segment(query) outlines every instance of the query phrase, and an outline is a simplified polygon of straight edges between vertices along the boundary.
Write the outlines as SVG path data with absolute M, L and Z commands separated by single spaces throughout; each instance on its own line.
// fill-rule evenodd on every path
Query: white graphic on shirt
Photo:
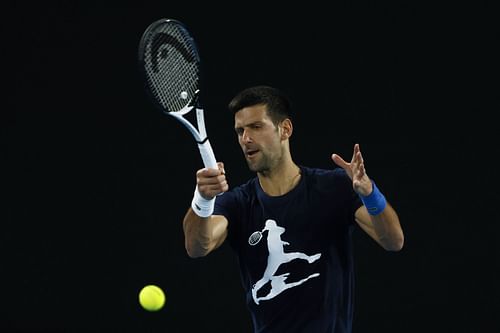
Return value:
M 281 234 L 285 233 L 285 228 L 278 226 L 274 220 L 268 219 L 262 232 L 268 231 L 267 243 L 269 252 L 266 268 L 262 278 L 252 287 L 252 296 L 257 306 L 261 300 L 268 300 L 273 298 L 287 289 L 297 286 L 312 278 L 319 276 L 319 273 L 312 274 L 308 277 L 292 283 L 284 283 L 290 273 L 286 273 L 276 276 L 274 275 L 277 271 L 280 265 L 296 259 L 302 259 L 312 263 L 320 258 L 321 253 L 310 256 L 300 252 L 285 253 L 283 249 L 283 245 L 289 245 L 289 243 L 281 240 Z M 257 297 L 257 291 L 270 281 L 271 285 L 271 291 L 265 296 L 261 297 Z

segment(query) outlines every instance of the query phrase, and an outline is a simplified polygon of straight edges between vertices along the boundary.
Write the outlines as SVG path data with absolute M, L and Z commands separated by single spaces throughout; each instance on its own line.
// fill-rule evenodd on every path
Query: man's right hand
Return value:
M 209 200 L 222 193 L 228 191 L 229 187 L 226 178 L 224 169 L 224 165 L 222 162 L 218 162 L 218 169 L 206 168 L 201 169 L 197 171 L 196 175 L 197 179 L 197 187 L 199 192 L 203 198 Z

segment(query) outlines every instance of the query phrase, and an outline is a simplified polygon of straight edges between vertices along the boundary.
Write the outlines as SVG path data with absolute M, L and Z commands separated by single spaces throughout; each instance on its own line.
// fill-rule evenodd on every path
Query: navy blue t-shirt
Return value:
M 352 188 L 352 182 L 343 169 L 325 170 L 301 166 L 302 177 L 298 185 L 283 196 L 270 196 L 264 193 L 256 176 L 245 184 L 234 188 L 216 199 L 214 215 L 224 215 L 229 222 L 228 231 L 228 241 L 237 254 L 243 287 L 246 293 L 246 302 L 252 317 L 255 332 L 275 333 L 280 332 L 334 333 L 351 332 L 353 313 L 353 291 L 354 283 L 351 233 L 355 225 L 354 212 L 363 204 Z M 257 244 L 251 245 L 250 236 L 257 231 L 262 235 Z

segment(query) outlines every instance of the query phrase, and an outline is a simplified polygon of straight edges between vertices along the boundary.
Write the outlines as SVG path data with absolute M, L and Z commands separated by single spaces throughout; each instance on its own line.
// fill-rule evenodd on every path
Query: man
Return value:
M 227 238 L 238 257 L 242 281 L 255 332 L 351 332 L 353 313 L 353 263 L 351 233 L 356 224 L 387 251 L 398 251 L 402 248 L 404 237 L 397 214 L 367 174 L 359 145 L 355 145 L 351 161 L 347 162 L 335 153 L 331 158 L 340 168 L 326 170 L 296 165 L 291 156 L 289 140 L 293 132 L 289 100 L 280 90 L 266 86 L 258 86 L 243 90 L 229 103 L 229 109 L 234 112 L 235 130 L 248 165 L 257 175 L 247 183 L 229 190 L 222 162 L 217 169 L 202 169 L 197 171 L 197 184 L 192 203 L 183 221 L 186 249 L 190 257 L 203 257 L 218 248 Z

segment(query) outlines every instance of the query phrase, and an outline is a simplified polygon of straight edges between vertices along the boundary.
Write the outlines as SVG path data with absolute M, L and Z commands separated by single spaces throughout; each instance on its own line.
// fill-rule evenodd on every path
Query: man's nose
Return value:
M 242 142 L 247 143 L 253 142 L 252 141 L 252 140 L 247 130 L 244 130 L 242 136 Z

